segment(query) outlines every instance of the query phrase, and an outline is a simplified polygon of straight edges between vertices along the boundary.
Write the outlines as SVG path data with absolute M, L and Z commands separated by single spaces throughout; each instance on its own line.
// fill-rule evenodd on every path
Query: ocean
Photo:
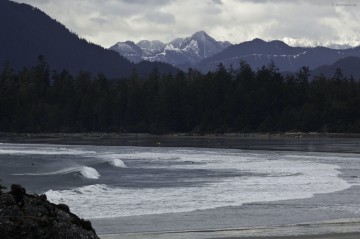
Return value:
M 23 144 L 1 143 L 0 148 L 0 178 L 7 187 L 14 182 L 23 185 L 29 193 L 45 194 L 51 202 L 68 204 L 72 212 L 92 221 L 99 234 L 117 234 L 153 232 L 190 231 L 213 229 L 221 230 L 225 229 L 278 226 L 320 221 L 358 218 L 360 214 L 359 188 L 360 184 L 360 162 L 359 155 L 355 153 L 288 151 L 280 150 L 255 150 L 187 147 L 150 147 L 30 144 Z

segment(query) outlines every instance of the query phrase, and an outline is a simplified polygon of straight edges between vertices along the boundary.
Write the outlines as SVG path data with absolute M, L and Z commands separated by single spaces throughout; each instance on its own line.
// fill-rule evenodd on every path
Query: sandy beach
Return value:
M 274 236 L 254 237 L 219 237 L 216 239 L 356 239 L 360 238 L 360 233 L 344 233 L 342 234 L 331 234 L 313 235 L 293 236 Z M 103 236 L 99 235 L 101 239 L 109 239 L 130 238 L 141 238 L 139 237 L 123 237 L 119 235 L 113 235 Z M 176 239 L 174 238 L 176 237 L 153 237 L 149 236 L 148 239 L 157 238 L 155 239 L 166 238 L 171 238 Z M 186 237 L 180 237 L 189 239 L 194 237 Z M 179 236 L 175 238 L 180 238 Z
M 299 236 L 295 236 L 277 237 L 265 237 L 267 239 L 356 239 L 360 238 L 360 233 L 345 233 L 343 234 L 333 234 L 315 235 Z M 240 239 L 264 239 L 264 237 L 258 237 L 259 238 L 253 237 L 249 238 L 243 237 Z M 233 238 L 225 238 L 228 239 L 239 239 L 238 238 Z
M 108 234 L 100 235 L 100 239 L 169 239 L 167 238 L 176 239 L 356 239 L 360 238 L 360 219 L 348 219 L 342 220 L 317 222 L 306 224 L 300 224 L 271 227 L 259 227 L 230 229 L 200 230 L 157 232 L 127 233 L 121 234 Z M 343 231 L 345 233 L 333 232 L 334 227 Z M 316 231 L 322 233 L 313 233 Z
M 266 234 L 269 230 L 271 231 L 275 229 L 262 229 L 263 230 L 262 234 L 264 234 L 263 236 L 242 236 L 243 230 L 214 231 L 210 230 L 199 232 L 179 232 L 157 233 L 142 233 L 116 234 L 100 235 L 101 239 L 153 239 L 213 239 L 356 239 L 360 238 L 360 232 L 342 233 L 335 233 L 313 234 L 306 234 L 306 232 L 300 235 L 286 235 L 274 236 L 270 234 L 268 235 Z M 281 231 L 285 232 L 288 226 L 284 226 L 286 227 L 276 229 L 279 233 Z M 248 230 L 254 230 L 254 229 L 245 229 Z M 261 229 L 255 229 L 260 231 Z

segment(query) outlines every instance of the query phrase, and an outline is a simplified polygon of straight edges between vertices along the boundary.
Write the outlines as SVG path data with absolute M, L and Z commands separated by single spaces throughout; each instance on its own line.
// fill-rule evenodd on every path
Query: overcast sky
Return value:
M 197 31 L 204 30 L 211 36 L 218 40 L 228 40 L 234 44 L 260 37 L 265 40 L 285 40 L 288 44 L 292 41 L 319 43 L 325 45 L 329 42 L 343 44 L 360 45 L 360 0 L 345 1 L 319 0 L 187 0 L 14 0 L 18 2 L 26 3 L 39 8 L 52 17 L 56 19 L 78 35 L 90 41 L 107 48 L 120 41 L 132 40 L 136 42 L 143 39 L 167 42 L 175 38 L 188 36 Z

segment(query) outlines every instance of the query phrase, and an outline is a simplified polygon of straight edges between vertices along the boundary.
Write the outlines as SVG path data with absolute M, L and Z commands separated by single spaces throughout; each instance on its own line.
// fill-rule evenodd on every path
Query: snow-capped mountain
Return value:
M 127 41 L 125 42 L 120 42 L 111 47 L 110 49 L 118 52 L 122 52 L 121 56 L 122 55 L 126 58 L 133 62 L 137 63 L 141 61 L 142 59 L 141 60 L 142 49 L 133 42 L 131 41 Z
M 295 47 L 313 47 L 311 48 L 318 47 L 325 47 L 333 49 L 347 49 L 356 47 L 360 45 L 360 42 L 358 41 L 354 41 L 346 43 L 337 42 L 331 41 L 320 42 L 316 41 L 312 41 L 305 39 L 297 39 L 286 37 L 281 40 L 290 46 Z
M 0 54 L 0 67 L 8 62 L 15 71 L 21 70 L 25 67 L 33 67 L 39 55 L 43 55 L 50 68 L 50 72 L 56 71 L 61 72 L 65 70 L 71 74 L 76 75 L 81 71 L 96 75 L 100 73 L 104 74 L 108 79 L 117 79 L 130 76 L 134 68 L 139 75 L 147 75 L 156 67 L 160 73 L 176 72 L 177 70 L 172 66 L 162 63 L 158 63 L 144 62 L 140 64 L 133 64 L 126 59 L 115 52 L 88 42 L 80 38 L 64 26 L 64 25 L 53 19 L 44 12 L 30 5 L 7 0 L 0 0 L 0 33 Z M 136 49 L 136 44 L 128 42 L 124 44 L 116 46 L 127 51 L 128 55 L 136 55 L 141 49 Z
M 278 40 L 270 41 L 266 41 L 257 38 L 253 40 L 234 45 L 228 42 L 223 42 L 217 41 L 203 31 L 199 31 L 189 37 L 183 38 L 177 38 L 166 44 L 159 41 L 141 41 L 136 44 L 129 41 L 117 44 L 110 48 L 116 51 L 132 61 L 137 62 L 144 60 L 152 62 L 163 62 L 171 64 L 181 69 L 186 70 L 190 67 L 206 72 L 216 70 L 218 65 L 221 63 L 227 67 L 231 66 L 235 69 L 239 67 L 239 62 L 242 60 L 247 62 L 254 69 L 268 65 L 272 60 L 281 72 L 296 72 L 301 66 L 308 66 L 311 70 L 324 65 L 331 65 L 344 58 L 352 56 L 360 57 L 360 47 L 350 47 L 350 45 L 333 45 L 326 43 L 329 47 L 319 46 L 314 46 L 308 42 L 304 41 L 300 42 L 289 38 L 286 42 Z M 302 46 L 293 46 L 298 44 Z
M 239 62 L 242 60 L 247 62 L 254 69 L 268 65 L 272 60 L 281 72 L 296 72 L 301 66 L 308 66 L 311 70 L 323 65 L 330 65 L 343 58 L 351 56 L 360 57 L 360 47 L 358 47 L 347 49 L 333 49 L 325 47 L 292 47 L 283 42 L 278 40 L 266 42 L 260 39 L 253 39 L 255 40 L 245 42 L 235 45 L 233 45 L 218 53 L 199 62 L 195 67 L 196 68 L 204 72 L 215 70 L 220 63 L 221 63 L 228 67 L 231 65 L 235 68 L 239 67 Z
M 142 52 L 141 54 L 142 54 L 145 56 L 150 56 L 158 54 L 162 52 L 165 46 L 165 44 L 160 41 L 156 40 L 152 41 L 145 40 L 143 40 L 139 42 L 138 41 L 137 46 L 141 48 Z
M 168 43 L 163 43 L 160 41 L 154 41 L 142 40 L 136 44 L 130 41 L 124 42 L 120 42 L 111 47 L 110 49 L 116 51 L 133 62 L 137 62 L 144 60 L 154 62 L 158 61 L 168 63 L 174 65 L 174 66 L 189 65 L 195 64 L 203 59 L 215 55 L 232 44 L 226 41 L 226 42 L 217 41 L 211 37 L 204 31 L 200 31 L 193 34 L 192 36 L 184 38 L 177 38 Z

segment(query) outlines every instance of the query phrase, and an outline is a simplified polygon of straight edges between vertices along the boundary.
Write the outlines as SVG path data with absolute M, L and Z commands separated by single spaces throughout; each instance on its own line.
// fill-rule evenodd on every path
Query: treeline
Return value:
M 107 80 L 105 76 L 100 74 L 95 77 L 83 72 L 74 77 L 66 72 L 49 72 L 49 68 L 43 58 L 39 58 L 38 64 L 32 68 L 14 72 L 9 63 L 4 66 L 0 79 L 0 131 L 5 132 L 138 132 L 159 134 L 180 132 L 197 133 L 254 132 L 314 131 L 339 132 L 360 132 L 360 83 L 356 80 L 344 77 L 339 69 L 331 80 L 320 75 L 310 80 L 308 68 L 302 67 L 296 75 L 282 76 L 273 63 L 255 71 L 245 62 L 240 62 L 240 70 L 226 69 L 221 64 L 215 72 L 203 74 L 195 70 L 173 74 L 160 75 L 156 69 L 146 77 L 139 77 L 135 71 L 129 79 L 114 81 Z

